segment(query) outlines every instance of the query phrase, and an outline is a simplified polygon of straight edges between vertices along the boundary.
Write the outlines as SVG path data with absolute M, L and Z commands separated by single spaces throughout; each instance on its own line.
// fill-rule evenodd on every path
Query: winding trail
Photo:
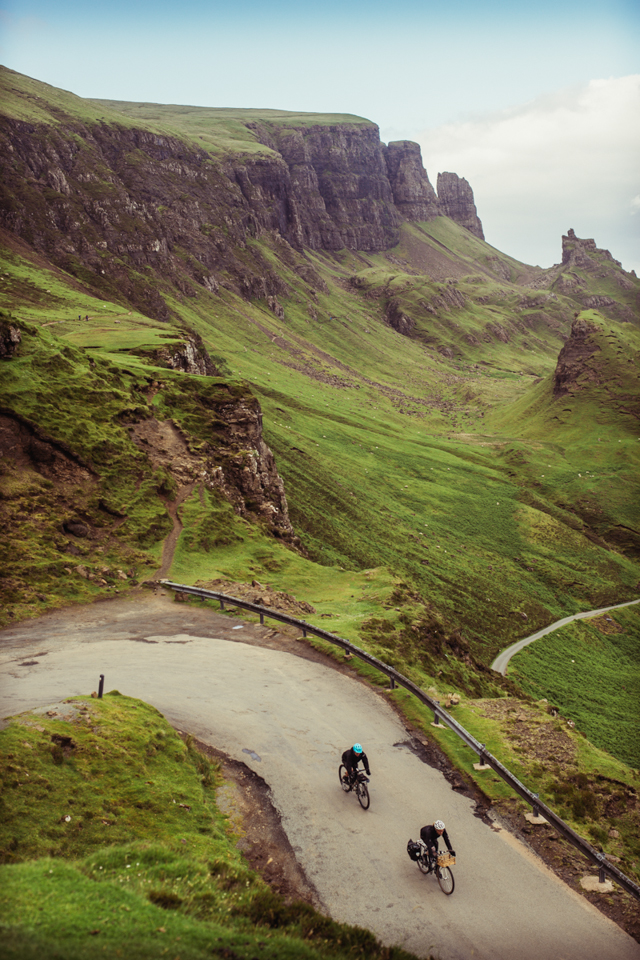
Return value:
M 538 639 L 576 620 L 587 619 L 603 614 L 609 611 L 640 603 L 640 599 L 635 600 L 569 616 L 564 618 L 513 644 L 500 653 L 491 665 L 492 669 L 506 676 L 508 664 L 512 657 L 528 645 Z
M 386 700 L 384 695 L 307 646 L 270 629 L 169 599 L 160 592 L 142 591 L 137 599 L 116 599 L 56 612 L 0 631 L 0 716 L 7 716 L 96 690 L 99 674 L 106 674 L 106 691 L 114 689 L 154 704 L 178 729 L 189 732 L 251 768 L 268 783 L 285 832 L 325 911 L 336 919 L 366 927 L 387 944 L 400 944 L 422 957 L 430 955 L 447 960 L 640 960 L 640 945 L 550 871 L 523 843 L 498 825 L 477 817 L 473 800 L 453 790 L 441 771 L 422 761 L 419 745 Z M 445 898 L 432 876 L 424 877 L 406 855 L 406 841 L 436 817 L 444 817 L 457 854 L 455 894 Z M 352 795 L 342 793 L 336 776 L 341 751 L 356 739 L 364 743 L 372 768 L 370 809 L 365 813 Z

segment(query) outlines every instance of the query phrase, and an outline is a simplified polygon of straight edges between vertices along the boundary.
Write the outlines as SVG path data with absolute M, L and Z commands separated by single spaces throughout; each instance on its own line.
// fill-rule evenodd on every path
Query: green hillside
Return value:
M 489 668 L 499 650 L 563 616 L 640 597 L 640 282 L 591 241 L 562 237 L 562 262 L 547 270 L 520 263 L 445 216 L 407 222 L 394 208 L 374 125 L 361 118 L 88 101 L 3 70 L 4 104 L 0 135 L 7 148 L 0 198 L 0 518 L 6 541 L 0 622 L 4 626 L 56 607 L 134 590 L 141 581 L 161 577 L 243 591 L 253 580 L 315 608 L 304 617 L 358 643 L 438 696 L 458 692 L 465 726 L 541 784 L 541 795 L 565 805 L 577 828 L 606 845 L 604 786 L 586 809 L 582 777 L 602 766 L 609 778 L 637 788 L 631 732 L 607 719 L 605 737 L 594 732 L 588 696 L 575 700 L 550 641 L 527 648 L 504 679 Z M 595 637 L 561 639 L 563 652 L 583 644 L 580 682 L 588 694 L 602 687 L 603 664 L 614 649 L 627 681 L 597 701 L 612 717 L 635 716 L 639 619 L 628 615 L 617 647 Z M 551 756 L 512 747 L 507 701 L 546 721 L 544 700 L 553 701 L 554 714 L 619 759 L 607 758 L 585 741 L 570 769 L 561 769 Z M 635 870 L 637 826 L 620 815 L 626 869 Z M 397 693 L 397 706 L 433 738 L 429 717 Z M 452 761 L 474 777 L 469 758 L 442 742 Z M 486 782 L 479 787 L 496 803 L 507 803 L 501 789 Z
M 289 902 L 274 892 L 248 864 L 238 848 L 237 825 L 217 807 L 217 789 L 224 785 L 218 765 L 197 752 L 190 739 L 185 743 L 154 708 L 113 691 L 102 700 L 79 697 L 65 703 L 65 712 L 72 720 L 23 713 L 0 733 L 4 800 L 0 839 L 0 863 L 3 958 L 62 957 L 79 960 L 94 956 L 143 958 L 166 955 L 196 960 L 213 956 L 249 960 L 257 955 L 267 958 L 411 960 L 412 955 L 399 948 L 382 946 L 369 931 L 330 920 L 302 901 Z

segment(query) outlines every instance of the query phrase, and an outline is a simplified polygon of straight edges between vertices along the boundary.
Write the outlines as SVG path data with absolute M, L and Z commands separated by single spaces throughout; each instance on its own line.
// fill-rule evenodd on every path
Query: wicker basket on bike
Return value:
M 437 862 L 439 867 L 449 867 L 456 864 L 456 858 L 451 853 L 447 852 L 439 852 L 437 856 Z

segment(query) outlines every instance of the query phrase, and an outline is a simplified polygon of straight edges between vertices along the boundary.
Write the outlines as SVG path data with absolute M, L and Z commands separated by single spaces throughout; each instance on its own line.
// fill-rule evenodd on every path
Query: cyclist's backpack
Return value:
M 407 845 L 407 851 L 408 855 L 412 861 L 417 861 L 420 850 L 420 844 L 417 843 L 410 839 Z

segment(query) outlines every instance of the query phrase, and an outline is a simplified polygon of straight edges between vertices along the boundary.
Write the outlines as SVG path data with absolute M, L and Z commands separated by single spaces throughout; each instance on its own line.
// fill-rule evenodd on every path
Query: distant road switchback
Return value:
M 505 676 L 508 664 L 512 657 L 525 647 L 536 640 L 576 620 L 587 619 L 603 614 L 609 611 L 640 603 L 640 599 L 585 612 L 582 612 L 562 619 L 511 645 L 502 652 L 498 656 L 491 665 L 491 668 Z
M 105 675 L 105 692 L 113 689 L 153 704 L 180 730 L 189 732 L 249 766 L 267 782 L 292 847 L 327 912 L 335 919 L 369 928 L 386 944 L 399 944 L 423 957 L 432 954 L 440 960 L 640 960 L 640 945 L 549 871 L 525 845 L 505 830 L 476 816 L 474 802 L 453 790 L 441 772 L 420 761 L 408 731 L 383 696 L 319 654 L 268 629 L 150 593 L 135 600 L 116 600 L 59 612 L 0 631 L 0 715 L 6 716 L 96 690 L 100 673 Z M 454 895 L 445 897 L 432 876 L 423 876 L 406 855 L 406 841 L 436 817 L 445 821 L 457 855 Z M 371 763 L 371 806 L 366 812 L 338 784 L 340 753 L 356 740 L 364 744 Z

